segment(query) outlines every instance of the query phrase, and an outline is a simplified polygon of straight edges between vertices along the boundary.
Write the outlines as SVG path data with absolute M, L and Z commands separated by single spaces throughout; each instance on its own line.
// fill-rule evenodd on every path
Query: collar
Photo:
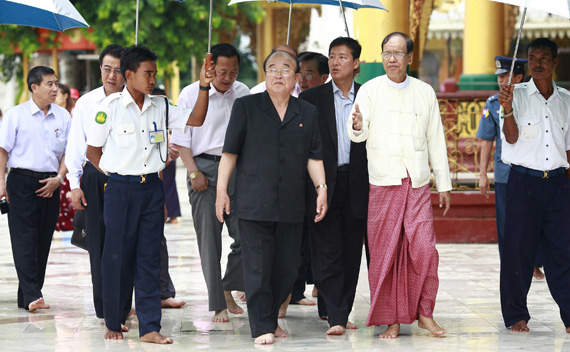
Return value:
M 334 80 L 331 79 L 332 86 L 333 90 L 333 94 L 336 94 L 337 92 L 341 92 L 340 93 L 343 98 L 345 97 L 342 95 L 342 93 L 338 87 L 335 83 Z M 351 96 L 354 97 L 354 81 L 353 79 L 349 93 L 349 99 Z
M 33 99 L 34 98 L 30 98 L 28 102 L 29 102 L 29 106 L 31 114 L 32 115 L 33 115 L 39 112 L 43 112 L 37 105 Z M 53 106 L 52 108 L 53 103 L 52 102 L 49 106 L 48 113 L 43 117 L 46 117 L 51 114 L 53 114 Z
M 410 84 L 410 80 L 408 75 L 406 73 L 406 78 L 403 82 L 399 83 L 397 83 L 393 81 L 386 75 L 386 82 L 392 87 L 398 89 L 403 89 L 408 88 Z
M 126 84 L 122 92 L 122 98 L 125 109 L 130 103 L 134 104 L 137 108 L 138 110 L 138 106 L 136 103 L 128 90 Z M 147 109 L 152 105 L 156 106 L 156 105 L 150 98 L 148 94 L 144 94 L 144 100 L 142 108 L 140 111 L 143 112 Z
M 535 84 L 533 78 L 531 78 L 526 87 L 528 97 L 529 96 L 536 93 L 542 96 L 538 90 L 538 89 Z M 550 96 L 548 100 L 552 99 L 554 97 L 559 95 L 558 90 L 553 80 L 552 82 L 553 90 L 553 94 Z
M 215 86 L 211 83 L 210 84 L 211 90 L 210 88 L 209 95 L 210 97 L 215 94 L 218 93 L 221 95 L 225 96 L 227 94 L 234 94 L 236 91 L 235 86 L 237 81 L 235 81 L 227 91 L 223 93 L 218 91 Z

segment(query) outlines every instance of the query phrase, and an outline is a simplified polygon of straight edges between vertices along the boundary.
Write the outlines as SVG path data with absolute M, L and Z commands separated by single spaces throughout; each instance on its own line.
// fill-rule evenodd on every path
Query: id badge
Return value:
M 151 144 L 155 144 L 160 143 L 165 141 L 165 137 L 164 132 L 163 130 L 154 130 L 156 131 L 151 131 L 149 132 L 150 142 Z

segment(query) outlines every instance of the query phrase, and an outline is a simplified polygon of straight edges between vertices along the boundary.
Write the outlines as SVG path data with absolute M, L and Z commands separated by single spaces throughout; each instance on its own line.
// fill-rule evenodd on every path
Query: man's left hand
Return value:
M 443 215 L 444 217 L 450 208 L 451 202 L 451 196 L 450 191 L 446 191 L 448 192 L 441 192 L 439 193 L 439 197 L 440 203 L 439 201 L 439 206 L 441 209 L 445 203 L 445 209 Z
M 213 61 L 211 61 L 211 63 L 210 67 L 208 71 L 206 71 L 206 59 L 204 59 L 200 72 L 200 77 L 199 82 L 200 80 L 200 86 L 207 87 L 209 87 L 211 82 L 215 79 L 216 75 L 215 70 L 215 65 Z
M 325 216 L 328 209 L 327 198 L 327 189 L 323 187 L 322 187 L 317 190 L 317 191 L 316 210 L 317 214 L 315 217 L 314 221 L 315 223 L 321 221 L 324 217 Z
M 44 179 L 39 181 L 39 183 L 45 184 L 44 186 L 36 191 L 34 192 L 40 197 L 48 198 L 52 197 L 53 193 L 60 185 L 60 179 L 57 177 L 49 177 L 51 178 Z

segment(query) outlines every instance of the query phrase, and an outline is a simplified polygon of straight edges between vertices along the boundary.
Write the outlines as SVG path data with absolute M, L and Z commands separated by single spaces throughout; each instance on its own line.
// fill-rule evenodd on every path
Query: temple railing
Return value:
M 479 178 L 480 142 L 475 137 L 487 98 L 497 91 L 460 91 L 452 93 L 441 93 L 437 94 L 447 147 L 450 171 L 454 190 L 463 191 L 470 191 L 479 190 Z M 493 179 L 493 160 L 491 156 L 487 172 L 490 180 Z

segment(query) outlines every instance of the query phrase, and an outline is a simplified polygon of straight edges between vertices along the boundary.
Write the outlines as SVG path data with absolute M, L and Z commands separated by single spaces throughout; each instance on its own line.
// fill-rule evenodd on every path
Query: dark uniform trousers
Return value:
M 82 178 L 82 187 L 88 205 L 85 210 L 86 239 L 90 260 L 91 273 L 93 289 L 93 297 L 95 310 L 97 318 L 103 318 L 103 300 L 101 270 L 101 257 L 103 252 L 105 235 L 105 228 L 103 216 L 104 212 L 104 199 L 105 185 L 108 181 L 108 177 L 95 168 L 88 160 L 84 168 L 84 172 Z M 168 255 L 166 239 L 163 235 L 161 242 L 161 272 L 160 276 L 161 288 L 161 299 L 165 299 L 175 297 L 175 289 L 168 271 Z M 123 308 L 124 312 L 123 324 L 127 317 L 132 305 L 132 299 L 129 299 Z
M 361 262 L 364 239 L 366 232 L 366 219 L 354 217 L 351 206 L 349 188 L 349 171 L 338 171 L 334 190 L 329 208 L 325 217 L 319 223 L 309 220 L 311 254 L 314 280 L 319 296 L 319 316 L 328 316 L 329 326 L 340 325 L 346 326 L 354 301 Z
M 43 296 L 41 290 L 43 286 L 48 257 L 53 236 L 59 213 L 59 186 L 50 198 L 37 197 L 36 191 L 45 185 L 38 182 L 43 179 L 10 171 L 7 180 L 7 191 L 10 198 L 10 211 L 8 215 L 8 220 L 13 256 L 19 283 L 18 287 L 17 300 L 18 307 L 28 309 L 29 304 Z
M 247 305 L 252 337 L 256 337 L 268 333 L 274 333 L 278 323 L 278 312 L 281 304 L 287 297 L 291 291 L 296 278 L 300 260 L 302 229 L 302 223 L 267 222 L 238 219 L 240 238 L 241 236 L 245 293 L 247 298 Z
M 135 296 L 140 336 L 155 331 L 160 331 L 161 310 L 160 293 L 160 246 L 164 230 L 164 194 L 162 181 L 155 176 L 150 181 L 148 175 L 146 183 L 126 181 L 109 178 L 106 188 L 104 206 L 104 217 L 106 230 L 102 261 L 103 298 L 104 314 L 106 326 L 113 331 L 120 331 L 124 312 L 123 308 L 131 297 L 134 283 Z
M 534 263 L 541 239 L 544 243 L 544 266 L 546 278 L 552 296 L 558 305 L 565 327 L 570 327 L 570 237 L 568 232 L 570 228 L 570 181 L 564 173 L 548 178 L 542 178 L 525 174 L 511 169 L 507 188 L 505 226 L 500 279 L 501 307 L 505 324 L 508 328 L 521 320 L 528 322 L 530 317 L 527 307 L 527 296 L 532 280 Z

